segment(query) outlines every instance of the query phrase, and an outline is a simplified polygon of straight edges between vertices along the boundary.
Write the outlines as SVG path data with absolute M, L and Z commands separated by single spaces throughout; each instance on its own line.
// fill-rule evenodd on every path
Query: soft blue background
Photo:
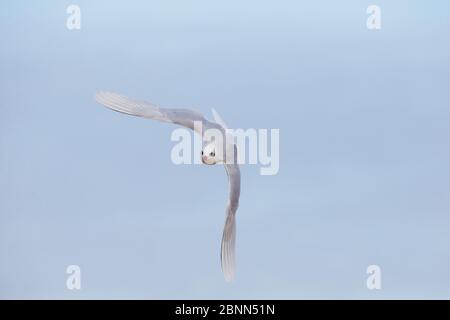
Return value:
M 29 1 L 1 1 L 0 17 L 0 298 L 429 298 L 450 298 L 450 39 L 450 4 L 447 0 L 347 1 L 199 1 Z M 222 166 L 174 166 L 170 159 L 170 134 L 175 127 L 115 113 L 95 103 L 92 96 L 99 89 L 111 90 L 166 106 L 193 107 L 209 115 L 214 106 L 230 126 L 238 128 L 280 128 L 281 141 L 280 170 L 277 176 L 259 176 L 259 166 L 242 167 L 242 202 L 238 212 L 237 277 L 233 284 L 225 284 L 220 268 L 219 250 L 227 195 L 226 175 Z M 377 263 L 382 269 L 382 291 L 369 291 L 366 287 L 366 266 Z M 382 30 L 370 32 L 366 27 L 366 7 L 374 3 L 382 7 Z M 70 291 L 65 288 L 67 265 L 76 264 L 82 268 L 82 291 Z M 82 9 L 82 29 L 77 31 L 66 30 L 66 6 L 77 3 Z

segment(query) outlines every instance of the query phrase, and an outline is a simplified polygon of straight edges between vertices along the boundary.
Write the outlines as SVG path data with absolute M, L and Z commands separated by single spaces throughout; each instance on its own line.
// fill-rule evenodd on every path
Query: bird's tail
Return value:
M 226 219 L 225 226 L 224 226 L 222 242 L 221 247 L 221 261 L 222 269 L 226 281 L 231 282 L 234 278 L 235 252 L 236 225 L 234 213 L 228 213 Z

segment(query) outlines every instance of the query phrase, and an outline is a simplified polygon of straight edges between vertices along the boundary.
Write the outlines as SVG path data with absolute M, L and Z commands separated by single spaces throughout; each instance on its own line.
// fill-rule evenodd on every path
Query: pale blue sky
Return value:
M 419 298 L 450 298 L 450 103 L 450 5 L 448 1 L 324 1 L 80 1 L 29 1 L 1 1 L 0 11 L 0 298 Z M 237 277 L 232 285 L 225 283 L 220 268 L 220 244 L 227 193 L 226 176 L 223 167 L 175 166 L 170 160 L 170 134 L 175 127 L 114 113 L 94 103 L 93 94 L 103 88 L 167 106 L 192 107 L 210 116 L 210 108 L 215 108 L 232 128 L 280 128 L 280 170 L 277 176 L 260 176 L 258 166 L 243 166 L 241 204 L 238 212 Z M 82 290 L 77 292 L 66 290 L 66 266 L 77 263 L 82 269 Z M 366 266 L 377 263 L 382 269 L 382 291 L 366 290 Z M 366 27 L 366 7 L 371 4 L 381 5 L 382 30 L 370 32 Z M 66 30 L 67 5 L 79 4 L 82 14 L 81 31 Z

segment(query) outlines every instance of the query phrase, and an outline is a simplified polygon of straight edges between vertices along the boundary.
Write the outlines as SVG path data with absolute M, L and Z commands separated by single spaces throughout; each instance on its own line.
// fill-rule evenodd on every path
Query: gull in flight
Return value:
M 212 110 L 214 121 L 210 121 L 204 118 L 202 114 L 193 110 L 185 109 L 161 108 L 154 105 L 148 102 L 135 100 L 115 93 L 102 91 L 95 94 L 95 100 L 101 104 L 115 111 L 127 114 L 179 125 L 189 128 L 202 135 L 203 147 L 202 145 L 201 159 L 204 164 L 211 165 L 219 163 L 223 163 L 228 176 L 229 186 L 229 197 L 226 212 L 226 216 L 221 245 L 221 264 L 225 279 L 230 282 L 234 277 L 235 245 L 236 229 L 235 217 L 239 202 L 240 190 L 240 172 L 237 160 L 237 149 L 233 139 L 228 139 L 227 127 L 221 117 L 214 109 Z M 219 146 L 217 141 L 205 141 L 204 133 L 209 129 L 215 129 L 220 131 L 225 139 L 226 143 Z M 197 123 L 201 123 L 202 130 L 198 129 Z M 228 161 L 228 155 L 231 155 L 233 161 Z

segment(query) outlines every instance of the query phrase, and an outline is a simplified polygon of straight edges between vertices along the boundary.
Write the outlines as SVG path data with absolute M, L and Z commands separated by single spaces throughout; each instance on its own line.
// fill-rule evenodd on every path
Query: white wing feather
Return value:
M 204 128 L 203 129 L 211 127 L 211 123 L 204 118 L 202 114 L 196 111 L 188 109 L 162 108 L 148 102 L 135 100 L 116 93 L 102 91 L 95 94 L 95 100 L 101 104 L 115 111 L 135 116 L 166 122 L 178 124 L 194 130 L 195 129 L 194 122 L 201 122 Z
M 239 205 L 240 189 L 240 172 L 238 164 L 225 164 L 225 168 L 227 172 L 229 180 L 229 198 L 226 213 L 226 217 L 221 246 L 221 260 L 222 268 L 226 281 L 231 281 L 234 279 L 235 259 L 235 250 L 236 228 L 235 216 Z
M 222 129 L 228 129 L 228 127 L 222 118 L 217 111 L 213 108 L 212 111 L 214 121 L 218 124 L 224 128 Z

